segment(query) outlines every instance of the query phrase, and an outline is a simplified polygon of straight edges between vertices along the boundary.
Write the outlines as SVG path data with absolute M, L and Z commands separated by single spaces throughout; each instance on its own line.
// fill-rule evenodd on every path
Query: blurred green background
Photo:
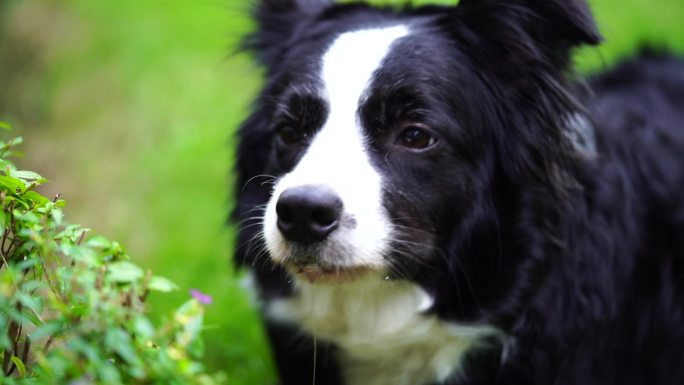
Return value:
M 66 212 L 70 221 L 83 224 L 108 237 L 121 241 L 138 262 L 175 281 L 183 288 L 173 295 L 152 297 L 152 312 L 166 313 L 189 297 L 188 290 L 193 287 L 213 296 L 215 302 L 207 311 L 206 350 L 209 369 L 226 371 L 232 384 L 274 384 L 273 366 L 255 313 L 240 285 L 240 278 L 229 263 L 234 228 L 225 224 L 231 202 L 229 197 L 235 128 L 244 117 L 260 83 L 259 72 L 244 55 L 229 55 L 241 35 L 252 27 L 247 17 L 249 1 L 233 0 L 0 0 L 0 120 L 7 120 L 25 137 L 27 157 L 18 162 L 23 168 L 35 170 L 52 180 L 43 192 L 51 195 L 59 193 L 69 202 Z M 592 5 L 607 42 L 600 48 L 583 49 L 576 60 L 584 72 L 601 69 L 634 51 L 639 42 L 649 42 L 684 52 L 684 0 L 593 0 Z

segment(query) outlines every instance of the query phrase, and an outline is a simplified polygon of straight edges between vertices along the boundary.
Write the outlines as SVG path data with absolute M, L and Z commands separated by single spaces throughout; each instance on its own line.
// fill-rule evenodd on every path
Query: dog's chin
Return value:
M 286 263 L 285 265 L 288 271 L 297 279 L 310 284 L 333 285 L 340 285 L 355 282 L 370 276 L 381 274 L 378 270 L 368 266 L 340 266 L 330 265 L 306 264 Z
M 276 264 L 283 266 L 295 280 L 306 284 L 335 285 L 347 284 L 370 278 L 382 279 L 388 273 L 383 259 L 379 253 L 370 253 L 357 250 L 349 246 L 343 247 L 338 243 L 329 240 L 325 242 L 308 246 L 303 246 L 276 238 L 276 242 L 269 242 L 267 237 L 267 247 L 271 260 Z M 356 260 L 353 256 L 358 254 L 373 255 L 378 257 Z

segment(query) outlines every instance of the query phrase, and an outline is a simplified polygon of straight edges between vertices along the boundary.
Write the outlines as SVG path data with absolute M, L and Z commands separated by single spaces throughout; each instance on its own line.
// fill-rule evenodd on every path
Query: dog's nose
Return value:
M 323 186 L 311 185 L 307 185 L 285 189 L 279 197 L 276 206 L 276 212 L 278 216 L 277 225 L 284 237 L 289 240 L 307 245 L 322 241 L 333 231 L 338 227 L 343 207 L 342 201 L 338 195 L 330 189 Z

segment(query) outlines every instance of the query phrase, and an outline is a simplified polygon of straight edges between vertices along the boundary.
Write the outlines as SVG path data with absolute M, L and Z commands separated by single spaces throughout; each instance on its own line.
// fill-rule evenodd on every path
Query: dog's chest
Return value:
M 321 341 L 332 342 L 340 348 L 340 362 L 347 384 L 354 385 L 416 385 L 445 380 L 459 370 L 464 354 L 484 335 L 493 331 L 487 327 L 467 327 L 446 323 L 433 316 L 422 314 L 431 306 L 431 297 L 413 284 L 399 282 L 363 281 L 358 283 L 330 286 L 299 284 L 295 297 L 270 303 L 267 310 L 268 315 L 274 319 L 297 324 Z

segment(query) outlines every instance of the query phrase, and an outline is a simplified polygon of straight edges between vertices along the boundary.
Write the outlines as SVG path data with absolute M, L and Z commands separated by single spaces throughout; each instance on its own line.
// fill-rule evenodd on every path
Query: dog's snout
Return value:
M 330 189 L 323 186 L 306 185 L 297 187 L 289 188 L 282 192 L 276 204 L 276 212 L 278 216 L 277 223 L 278 228 L 286 239 L 303 244 L 308 245 L 325 240 L 331 232 L 338 227 L 343 207 L 342 201 L 338 195 Z

